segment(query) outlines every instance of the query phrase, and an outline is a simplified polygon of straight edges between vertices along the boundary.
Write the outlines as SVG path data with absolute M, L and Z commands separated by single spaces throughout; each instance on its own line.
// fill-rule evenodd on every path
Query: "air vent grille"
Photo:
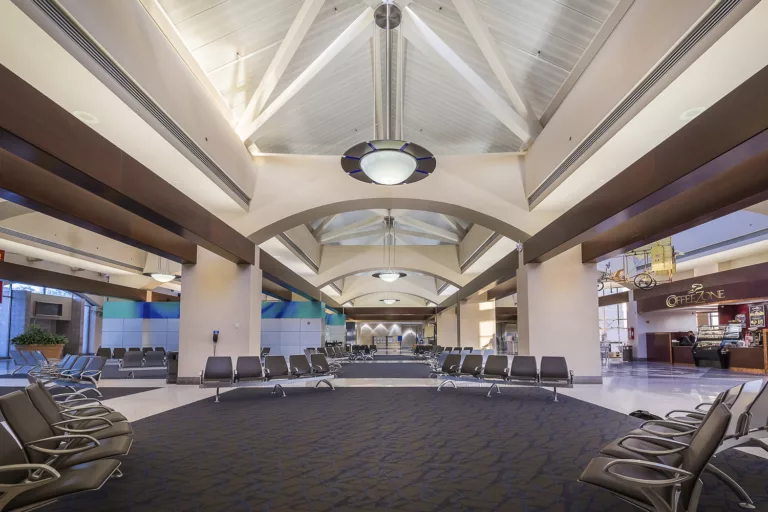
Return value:
M 550 187 L 606 133 L 653 87 L 700 41 L 742 1 L 740 0 L 723 0 L 720 4 L 710 11 L 672 50 L 615 108 L 572 152 L 553 172 L 542 184 L 537 187 L 528 199 L 529 207 L 533 205 Z
M 40 238 L 31 235 L 6 228 L 0 226 L 0 233 L 37 244 L 64 251 L 86 257 L 90 259 L 99 261 L 134 271 L 143 272 L 143 267 L 133 265 L 109 258 L 61 244 Z
M 180 126 L 175 123 L 140 87 L 77 23 L 55 0 L 33 0 L 34 4 L 40 9 L 129 94 L 137 101 L 214 175 L 242 201 L 248 206 L 250 198 L 183 130 Z

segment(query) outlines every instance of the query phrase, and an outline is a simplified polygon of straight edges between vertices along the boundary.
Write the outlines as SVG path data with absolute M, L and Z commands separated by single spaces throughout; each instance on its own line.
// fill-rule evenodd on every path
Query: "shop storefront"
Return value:
M 685 332 L 665 332 L 647 333 L 645 340 L 649 361 L 668 362 L 677 365 L 690 365 L 721 368 L 744 372 L 763 374 L 768 373 L 768 333 L 765 316 L 768 303 L 768 264 L 761 264 L 697 277 L 660 286 L 650 290 L 639 290 L 635 292 L 638 314 L 663 311 L 694 311 L 700 320 L 692 340 Z

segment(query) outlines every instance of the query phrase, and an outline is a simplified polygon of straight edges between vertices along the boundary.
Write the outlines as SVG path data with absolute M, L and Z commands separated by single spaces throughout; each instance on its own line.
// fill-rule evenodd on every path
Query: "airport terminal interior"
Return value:
M 768 510 L 768 0 L 0 0 L 0 512 L 435 511 L 587 512 L 643 510 L 657 512 Z

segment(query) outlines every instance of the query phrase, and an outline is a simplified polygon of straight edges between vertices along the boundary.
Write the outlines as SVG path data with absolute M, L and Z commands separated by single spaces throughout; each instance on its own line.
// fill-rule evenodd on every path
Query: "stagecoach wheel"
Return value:
M 640 289 L 651 289 L 656 285 L 656 281 L 650 274 L 646 273 L 642 273 L 635 276 L 634 281 L 635 286 Z
M 604 289 L 604 283 L 602 280 L 598 280 L 597 285 L 597 291 L 600 291 Z

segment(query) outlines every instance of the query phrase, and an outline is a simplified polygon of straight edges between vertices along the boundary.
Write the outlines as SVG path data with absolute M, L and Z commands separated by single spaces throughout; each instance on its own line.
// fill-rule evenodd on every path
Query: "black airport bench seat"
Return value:
M 639 427 L 605 446 L 584 471 L 579 480 L 607 490 L 640 507 L 656 506 L 666 510 L 695 510 L 699 494 L 709 480 L 698 478 L 704 471 L 714 476 L 727 486 L 736 497 L 738 505 L 744 509 L 756 509 L 756 505 L 744 489 L 731 477 L 715 465 L 716 455 L 733 448 L 744 447 L 765 448 L 765 441 L 768 436 L 768 382 L 758 379 L 740 384 L 720 393 L 712 403 L 703 403 L 690 410 L 672 410 L 665 417 L 646 421 Z M 638 471 L 646 472 L 646 477 L 638 480 Z M 663 483 L 665 473 L 670 479 Z
M 145 352 L 129 349 L 119 361 L 119 372 L 129 372 L 129 377 L 134 377 L 135 372 L 140 371 L 145 371 L 166 369 L 166 355 L 164 351 L 148 350 Z
M 567 363 L 564 357 L 550 356 L 543 356 L 538 368 L 535 356 L 514 356 L 510 366 L 508 356 L 502 355 L 490 355 L 483 366 L 483 356 L 472 354 L 465 355 L 463 361 L 459 365 L 460 354 L 452 354 L 447 356 L 440 370 L 429 375 L 444 379 L 438 386 L 438 392 L 446 385 L 450 383 L 456 388 L 456 382 L 468 377 L 481 381 L 492 381 L 492 385 L 486 396 L 490 398 L 494 390 L 500 395 L 500 385 L 517 385 L 539 387 L 552 387 L 554 392 L 554 402 L 558 401 L 557 388 L 573 388 L 573 372 L 568 369 Z
M 317 381 L 316 388 L 321 384 L 326 384 L 331 390 L 335 389 L 329 380 L 335 377 L 331 372 L 331 367 L 324 354 L 312 354 L 310 362 L 305 355 L 290 355 L 288 363 L 284 356 L 265 356 L 263 368 L 260 356 L 239 356 L 233 369 L 232 358 L 228 356 L 213 356 L 208 358 L 205 366 L 200 375 L 200 388 L 216 388 L 216 393 L 214 402 L 218 403 L 220 399 L 219 388 L 246 387 L 266 387 L 272 384 L 272 394 L 280 393 L 283 398 L 287 395 L 278 381 L 283 380 L 295 380 L 299 379 Z

